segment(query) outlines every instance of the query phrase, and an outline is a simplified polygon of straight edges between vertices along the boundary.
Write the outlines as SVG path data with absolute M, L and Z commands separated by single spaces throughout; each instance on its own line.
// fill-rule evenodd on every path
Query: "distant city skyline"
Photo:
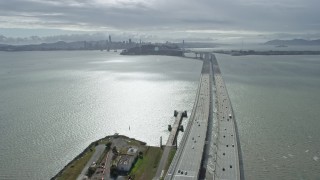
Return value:
M 294 38 L 315 39 L 320 38 L 320 24 L 318 7 L 320 7 L 320 1 L 314 0 L 280 0 L 276 1 L 262 0 L 204 0 L 200 1 L 190 0 L 177 0 L 173 1 L 165 0 L 159 1 L 149 0 L 35 0 L 12 0 L 8 1 L 0 1 L 0 43 L 18 38 L 28 38 L 33 35 L 41 39 L 69 37 L 82 39 L 86 37 L 98 37 L 102 38 L 110 34 L 117 39 L 130 39 L 134 40 L 141 39 L 148 41 L 182 41 L 180 40 L 225 43 L 240 42 L 244 40 L 250 42 L 262 42 L 273 39 L 290 39 Z

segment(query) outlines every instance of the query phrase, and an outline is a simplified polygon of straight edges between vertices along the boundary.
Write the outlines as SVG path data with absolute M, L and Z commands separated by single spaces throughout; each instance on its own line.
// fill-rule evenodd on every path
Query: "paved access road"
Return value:
M 95 147 L 95 151 L 94 153 L 87 163 L 83 169 L 81 173 L 78 177 L 77 180 L 82 180 L 87 178 L 86 173 L 88 169 L 92 164 L 93 162 L 97 162 L 97 161 L 103 153 L 105 149 L 105 145 L 103 144 L 101 144 Z
M 176 115 L 175 121 L 172 127 L 172 129 L 169 136 L 161 158 L 159 163 L 155 177 L 152 179 L 157 180 L 163 178 L 165 175 L 165 169 L 168 159 L 170 153 L 172 149 L 172 148 L 176 148 L 177 138 L 177 137 L 179 130 L 178 130 L 183 118 L 182 113 L 183 112 L 178 112 L 177 117 Z

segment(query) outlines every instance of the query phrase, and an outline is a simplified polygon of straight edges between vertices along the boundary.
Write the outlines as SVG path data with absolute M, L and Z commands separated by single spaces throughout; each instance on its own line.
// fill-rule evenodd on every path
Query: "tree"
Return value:
M 96 169 L 96 167 L 89 167 L 88 171 L 87 172 L 88 177 L 90 177 L 95 173 Z
M 115 145 L 112 149 L 112 151 L 114 154 L 118 154 L 118 152 L 116 147 Z
M 110 168 L 110 175 L 114 177 L 118 175 L 118 173 L 116 165 L 112 165 Z
M 141 151 L 139 151 L 139 158 L 143 158 L 143 152 Z
M 111 148 L 112 142 L 108 142 L 106 145 L 106 149 L 109 150 Z

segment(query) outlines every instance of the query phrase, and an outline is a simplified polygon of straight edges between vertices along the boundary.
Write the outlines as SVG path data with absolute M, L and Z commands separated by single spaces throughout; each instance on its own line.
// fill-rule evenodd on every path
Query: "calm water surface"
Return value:
M 175 57 L 147 56 L 120 56 L 114 53 L 94 51 L 75 51 L 73 52 L 18 52 L 12 53 L 0 52 L 0 168 L 0 179 L 47 179 L 51 177 L 93 141 L 116 132 L 142 140 L 152 145 L 158 145 L 160 136 L 166 139 L 168 135 L 166 129 L 168 124 L 173 122 L 173 109 L 191 111 L 194 100 L 202 64 L 201 62 Z M 320 179 L 320 120 L 320 56 L 251 56 L 235 57 L 223 55 L 217 55 L 221 70 L 226 83 L 237 119 L 244 161 L 245 179 Z
M 0 179 L 48 179 L 54 175 L 89 144 L 93 141 L 116 132 L 145 141 L 151 145 L 159 145 L 160 136 L 166 139 L 168 135 L 167 125 L 173 122 L 173 113 L 174 109 L 191 111 L 195 96 L 202 64 L 201 62 L 181 58 L 153 56 L 123 56 L 113 53 L 94 51 L 82 51 L 78 52 L 18 52 L 12 53 L 0 52 L 0 157 Z
M 218 60 L 232 103 L 237 121 L 243 154 L 245 175 L 246 179 L 320 179 L 320 94 L 320 56 L 246 56 L 238 57 L 222 55 L 217 55 Z

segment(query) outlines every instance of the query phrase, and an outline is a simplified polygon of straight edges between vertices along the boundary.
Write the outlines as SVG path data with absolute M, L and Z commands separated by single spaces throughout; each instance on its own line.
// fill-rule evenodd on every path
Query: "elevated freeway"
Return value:
M 239 141 L 237 133 L 236 124 L 230 100 L 215 57 L 213 54 L 200 52 L 198 53 L 203 61 L 203 65 L 198 89 L 193 109 L 179 147 L 173 160 L 166 174 L 165 178 L 166 180 L 175 179 L 179 180 L 198 179 L 236 179 L 234 180 L 241 179 L 240 162 L 241 161 Z M 215 121 L 213 124 L 212 112 L 213 106 L 217 111 Z M 212 161 L 211 165 L 208 165 L 203 162 L 208 162 L 208 158 Z M 213 100 L 213 91 L 215 94 L 215 100 Z M 215 91 L 211 90 L 214 86 Z M 207 171 L 208 167 L 211 171 Z
M 215 57 L 216 56 L 212 56 L 212 64 L 216 98 L 215 102 L 216 112 L 216 121 L 214 131 L 215 138 L 212 140 L 214 148 L 214 154 L 213 159 L 215 163 L 213 168 L 214 170 L 212 175 L 214 180 L 230 179 L 234 180 L 243 179 L 242 160 L 240 143 L 237 129 L 237 125 L 229 96 L 223 79 L 221 73 L 218 63 Z M 208 178 L 208 172 L 206 176 Z
M 198 179 L 201 165 L 202 157 L 206 140 L 206 136 L 210 110 L 211 106 L 212 80 L 211 56 L 207 53 L 203 61 L 203 65 L 197 94 L 195 103 L 187 126 L 179 147 L 175 156 L 167 172 L 165 179 Z

